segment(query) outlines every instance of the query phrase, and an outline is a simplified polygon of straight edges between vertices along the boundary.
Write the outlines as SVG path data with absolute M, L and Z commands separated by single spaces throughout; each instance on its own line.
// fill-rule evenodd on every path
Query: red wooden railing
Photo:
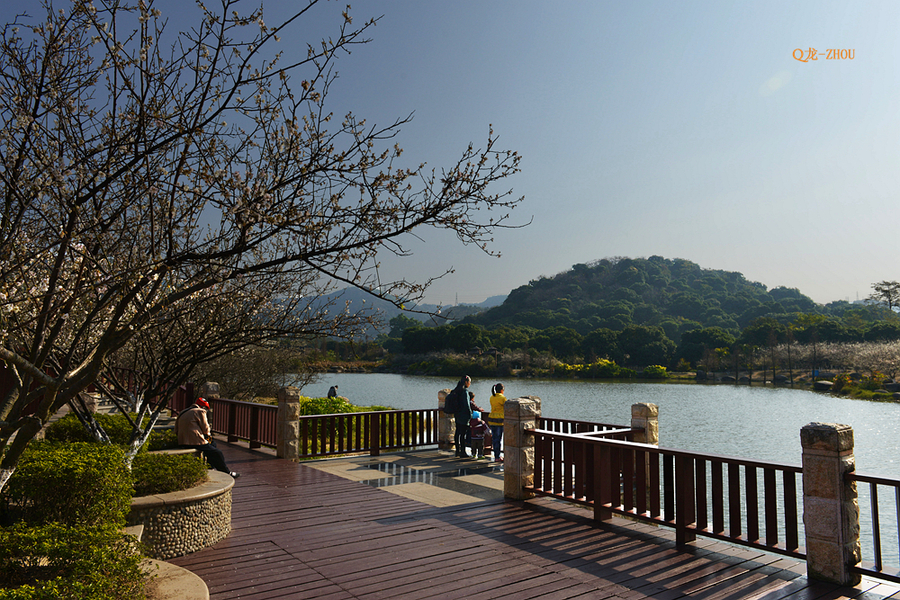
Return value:
M 383 450 L 393 450 L 438 445 L 438 409 L 423 409 L 418 410 L 399 410 L 307 416 L 300 417 L 300 446 L 301 456 L 311 458 L 351 453 L 368 452 L 375 457 Z
M 799 497 L 797 492 L 800 467 L 688 452 L 623 441 L 634 433 L 630 428 L 620 427 L 587 433 L 560 433 L 539 429 L 530 430 L 535 436 L 535 470 L 533 486 L 527 489 L 537 494 L 551 496 L 594 507 L 596 519 L 605 520 L 616 514 L 675 528 L 677 543 L 687 543 L 700 535 L 803 559 L 806 554 L 799 544 Z
M 592 422 L 541 417 L 538 423 L 538 429 L 559 433 L 576 434 L 602 434 L 602 437 L 614 439 L 633 439 L 634 430 L 626 426 Z
M 311 458 L 365 452 L 376 455 L 383 451 L 437 445 L 438 409 L 424 409 L 420 410 L 399 410 L 300 416 L 300 458 Z M 276 445 L 277 406 L 223 399 L 208 399 L 212 411 L 210 426 L 214 433 L 226 435 L 229 442 L 247 440 L 251 448 Z M 179 412 L 194 402 L 193 398 L 186 392 L 173 397 L 169 406 Z
M 868 502 L 870 513 L 868 522 L 861 519 L 861 532 L 871 543 L 871 557 L 867 556 L 868 544 L 863 547 L 863 561 L 851 569 L 862 574 L 886 579 L 900 584 L 900 568 L 896 565 L 889 567 L 885 566 L 882 522 L 892 519 L 894 543 L 891 547 L 895 554 L 900 546 L 900 481 L 850 472 L 845 475 L 845 486 L 856 482 L 860 499 L 860 506 Z M 879 489 L 883 490 L 886 494 L 880 494 Z
M 802 467 L 669 449 L 628 441 L 635 431 L 619 426 L 541 419 L 537 428 L 527 430 L 535 435 L 534 484 L 526 489 L 540 495 L 551 496 L 593 507 L 596 519 L 605 520 L 616 514 L 676 529 L 676 541 L 682 544 L 703 536 L 803 559 L 807 558 L 802 545 Z M 863 514 L 859 521 L 863 562 L 850 568 L 857 573 L 900 583 L 900 480 L 849 472 L 845 476 L 845 485 L 856 485 Z

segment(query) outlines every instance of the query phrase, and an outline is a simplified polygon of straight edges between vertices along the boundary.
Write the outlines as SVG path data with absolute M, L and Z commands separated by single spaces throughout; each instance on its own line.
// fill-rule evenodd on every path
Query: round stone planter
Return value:
M 133 498 L 127 521 L 127 525 L 143 525 L 142 541 L 148 546 L 147 554 L 154 559 L 167 559 L 191 553 L 212 545 L 224 538 L 231 530 L 231 510 L 232 502 L 231 491 L 235 480 L 228 474 L 210 470 L 208 481 L 193 488 L 171 493 Z

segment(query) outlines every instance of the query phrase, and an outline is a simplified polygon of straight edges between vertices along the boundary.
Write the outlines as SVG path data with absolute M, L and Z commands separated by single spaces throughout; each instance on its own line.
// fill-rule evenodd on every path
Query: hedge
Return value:
M 117 446 L 82 442 L 66 444 L 41 442 L 32 444 L 23 455 L 15 472 L 3 490 L 2 497 L 4 507 L 12 507 L 19 520 L 14 525 L 0 528 L 0 600 L 97 599 L 143 598 L 144 575 L 140 567 L 141 556 L 136 541 L 122 532 L 130 506 L 132 485 L 131 475 L 124 465 L 124 449 Z
M 198 457 L 188 454 L 179 455 L 142 453 L 135 457 L 132 467 L 132 475 L 134 483 L 134 496 L 142 496 L 165 493 L 182 490 L 192 487 L 206 480 L 208 468 L 206 464 Z
M 123 534 L 118 525 L 110 524 L 69 526 L 59 523 L 31 526 L 21 523 L 12 527 L 0 529 L 0 600 L 66 600 L 71 599 L 114 600 L 143 598 L 144 573 L 140 566 L 142 558 L 134 538 Z
M 21 519 L 31 523 L 58 522 L 68 524 L 110 523 L 123 526 L 130 507 L 132 492 L 132 479 L 124 464 L 125 450 L 118 446 L 79 442 L 65 444 L 45 442 L 32 444 L 22 457 L 13 476 L 3 491 L 3 495 L 18 511 Z
M 70 442 L 94 442 L 93 438 L 74 414 L 70 413 L 47 427 L 44 438 L 49 441 Z M 98 414 L 94 415 L 96 421 L 106 432 L 110 439 L 111 443 L 126 446 L 130 443 L 132 432 L 132 427 L 127 418 L 120 414 Z M 177 447 L 177 440 L 174 430 L 153 431 L 148 441 L 145 445 L 146 450 L 156 450 Z M 131 414 L 132 419 L 137 415 Z

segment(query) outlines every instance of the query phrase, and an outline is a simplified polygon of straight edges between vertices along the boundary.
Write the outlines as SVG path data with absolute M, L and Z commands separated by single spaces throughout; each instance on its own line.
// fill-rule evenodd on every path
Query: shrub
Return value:
M 132 485 L 130 474 L 124 465 L 124 449 L 118 446 L 79 442 L 72 443 L 40 442 L 29 447 L 3 492 L 3 500 L 16 508 L 21 521 L 0 531 L 0 600 L 98 599 L 143 598 L 144 575 L 139 565 L 141 559 L 136 541 L 122 532 L 130 505 Z
M 300 407 L 301 415 L 317 415 L 347 413 L 354 412 L 353 407 L 349 402 L 339 397 L 333 398 L 300 398 Z
M 117 600 L 123 598 L 143 598 L 144 574 L 140 567 L 141 558 L 134 538 L 123 534 L 117 524 L 83 525 L 68 526 L 57 522 L 32 527 L 21 523 L 12 527 L 0 529 L 0 600 L 72 600 L 88 598 L 95 600 Z
M 664 379 L 668 377 L 666 367 L 658 365 L 652 365 L 644 368 L 644 378 L 651 379 Z
M 688 372 L 692 370 L 690 362 L 683 358 L 680 358 L 673 371 L 678 372 Z
M 557 373 L 566 377 L 577 376 L 581 377 L 602 378 L 632 378 L 636 375 L 635 371 L 627 368 L 619 367 L 615 362 L 605 359 L 599 359 L 593 363 L 576 365 L 561 364 L 556 367 Z
M 864 378 L 857 383 L 860 390 L 875 391 L 882 388 L 882 383 L 884 376 L 879 373 L 875 373 L 870 377 Z
M 47 427 L 44 438 L 49 441 L 68 442 L 95 442 L 93 438 L 74 414 L 68 414 Z M 113 444 L 127 445 L 131 442 L 132 428 L 128 420 L 122 413 L 117 414 L 96 414 L 95 418 L 98 423 L 106 432 Z M 157 450 L 177 447 L 177 439 L 173 430 L 153 431 L 145 447 L 150 450 Z M 131 414 L 132 419 L 137 415 Z
M 132 479 L 124 464 L 124 449 L 118 446 L 79 442 L 65 444 L 43 442 L 31 445 L 23 455 L 16 470 L 3 491 L 5 500 L 15 506 L 24 521 L 42 523 L 56 521 L 67 524 L 109 523 L 124 526 L 132 495 Z
M 132 467 L 132 475 L 134 483 L 134 496 L 140 496 L 167 493 L 193 487 L 207 478 L 207 466 L 202 460 L 191 454 L 183 454 L 179 455 L 142 453 L 135 457 Z
M 851 384 L 851 379 L 849 375 L 844 373 L 835 377 L 833 382 L 832 391 L 836 392 L 840 392 L 847 386 Z
M 177 434 L 174 428 L 171 429 L 153 431 L 149 439 L 145 445 L 145 448 L 150 451 L 178 448 Z

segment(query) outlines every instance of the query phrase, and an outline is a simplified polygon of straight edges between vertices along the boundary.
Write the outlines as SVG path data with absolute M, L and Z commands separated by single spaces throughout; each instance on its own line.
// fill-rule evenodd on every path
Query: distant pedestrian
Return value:
M 337 393 L 338 385 L 334 385 L 330 387 L 330 388 L 327 395 L 328 398 L 333 398 L 337 397 Z
M 492 395 L 490 399 L 491 411 L 487 418 L 487 423 L 490 427 L 492 435 L 492 442 L 494 458 L 494 462 L 503 462 L 500 452 L 502 445 L 504 414 L 504 406 L 506 399 L 504 393 L 504 387 L 502 383 L 497 383 L 492 388 Z

